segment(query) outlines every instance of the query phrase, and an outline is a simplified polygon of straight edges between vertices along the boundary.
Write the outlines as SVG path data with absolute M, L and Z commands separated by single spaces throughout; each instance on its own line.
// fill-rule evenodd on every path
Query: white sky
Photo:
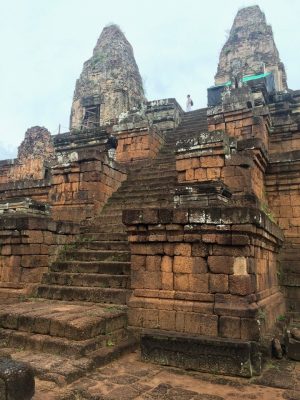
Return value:
M 179 103 L 184 104 L 187 93 L 191 93 L 195 108 L 206 107 L 206 88 L 212 85 L 217 66 L 219 53 L 223 45 L 236 13 L 240 7 L 258 4 L 265 13 L 268 23 L 272 25 L 276 44 L 286 68 L 289 88 L 300 89 L 299 57 L 300 27 L 299 21 L 300 9 L 300 0 L 258 0 L 254 3 L 241 0 L 188 0 L 184 2 L 175 0 L 12 0 L 0 0 L 0 46 L 1 52 L 0 75 L 0 160 L 16 156 L 17 147 L 23 139 L 26 129 L 35 125 L 45 126 L 52 133 L 57 133 L 59 123 L 62 127 L 62 131 L 68 131 L 69 117 L 75 83 L 81 72 L 83 63 L 92 55 L 92 51 L 104 26 L 110 23 L 118 23 L 133 47 L 136 60 L 143 78 L 148 100 L 171 97 L 175 97 Z

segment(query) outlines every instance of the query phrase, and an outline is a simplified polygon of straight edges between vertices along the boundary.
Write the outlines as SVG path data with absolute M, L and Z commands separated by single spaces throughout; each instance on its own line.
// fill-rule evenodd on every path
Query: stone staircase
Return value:
M 52 264 L 37 289 L 36 298 L 15 304 L 0 306 L 0 336 L 2 351 L 10 354 L 14 359 L 31 363 L 37 375 L 41 378 L 63 384 L 78 378 L 93 368 L 109 361 L 133 347 L 136 341 L 128 334 L 126 306 L 130 291 L 130 251 L 125 227 L 122 223 L 122 210 L 133 208 L 173 207 L 174 203 L 173 199 L 177 182 L 175 163 L 175 149 L 176 141 L 207 130 L 206 117 L 206 110 L 202 109 L 185 114 L 181 123 L 177 130 L 166 134 L 166 141 L 156 159 L 130 166 L 127 180 L 111 197 L 99 216 L 83 227 L 80 240 L 67 248 L 58 261 Z

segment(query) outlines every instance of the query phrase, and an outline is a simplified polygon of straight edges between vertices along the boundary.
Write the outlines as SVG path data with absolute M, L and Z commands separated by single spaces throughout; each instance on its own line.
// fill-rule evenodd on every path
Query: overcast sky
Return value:
M 133 47 L 136 60 L 143 79 L 148 100 L 175 97 L 183 106 L 187 93 L 191 94 L 196 108 L 206 106 L 206 88 L 212 85 L 217 66 L 219 54 L 237 11 L 241 7 L 258 4 L 266 15 L 268 23 L 272 25 L 276 43 L 282 60 L 285 64 L 288 78 L 288 84 L 291 89 L 300 89 L 299 56 L 300 28 L 299 20 L 300 8 L 300 0 L 258 0 L 254 3 L 241 0 L 188 0 L 184 1 L 170 0 L 86 0 L 0 0 L 0 42 L 1 52 L 0 75 L 0 159 L 15 157 L 18 146 L 23 139 L 26 129 L 35 125 L 45 126 L 52 133 L 57 133 L 60 123 L 63 131 L 68 131 L 69 117 L 75 83 L 82 69 L 83 62 L 88 59 L 104 26 L 110 23 L 118 23 Z

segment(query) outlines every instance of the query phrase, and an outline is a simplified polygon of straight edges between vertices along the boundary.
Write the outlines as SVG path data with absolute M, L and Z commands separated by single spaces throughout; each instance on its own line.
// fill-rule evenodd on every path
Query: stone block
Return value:
M 236 376 L 249 377 L 260 371 L 261 365 L 261 361 L 258 349 L 255 344 L 243 341 L 232 339 L 210 338 L 175 332 L 166 333 L 148 330 L 141 335 L 141 354 L 144 361 L 165 365 L 204 372 Z M 182 317 L 177 314 L 176 322 L 180 327 L 180 320 Z
M 208 248 L 206 244 L 197 242 L 199 243 L 193 243 L 192 246 L 192 256 L 196 256 L 205 257 L 208 255 Z
M 199 274 L 208 272 L 207 271 L 207 266 L 206 261 L 204 258 L 200 257 L 191 257 L 179 256 L 175 256 L 174 258 L 173 271 L 177 273 L 199 273 Z
M 219 168 L 208 168 L 207 171 L 207 179 L 210 180 L 216 180 L 220 179 L 221 175 L 221 169 Z
M 134 270 L 138 270 L 145 269 L 146 263 L 146 256 L 142 255 L 132 255 L 131 258 L 131 269 Z
M 218 335 L 218 316 L 214 315 L 204 315 L 203 317 L 203 321 L 201 325 L 201 335 L 208 336 L 212 336 L 217 337 Z
M 171 273 L 173 269 L 173 257 L 167 256 L 163 256 L 162 258 L 161 267 L 161 271 Z
M 189 274 L 179 273 L 175 273 L 174 276 L 174 289 L 180 291 L 189 291 L 190 289 L 190 287 Z
M 259 341 L 260 339 L 260 332 L 259 321 L 255 318 L 251 319 L 247 318 L 241 318 L 241 339 L 244 340 L 248 340 Z
M 190 257 L 191 255 L 191 244 L 185 243 L 179 243 L 181 244 L 176 244 L 174 250 L 174 255 L 179 256 L 186 256 Z
M 158 271 L 152 272 L 153 271 L 149 272 L 148 271 L 144 273 L 144 288 L 149 289 L 162 289 L 161 274 L 162 273 Z
M 241 337 L 241 319 L 237 317 L 223 316 L 221 316 L 219 322 L 219 333 L 221 337 L 236 339 L 240 339 Z
M 159 310 L 159 325 L 160 329 L 171 331 L 174 331 L 176 328 L 176 312 L 174 311 L 163 310 Z
M 162 285 L 162 289 L 165 290 L 173 290 L 174 288 L 174 274 L 170 272 L 162 272 L 161 275 Z
M 196 168 L 194 171 L 194 178 L 195 180 L 200 182 L 205 181 L 208 179 L 207 176 L 207 169 L 205 168 Z
M 228 275 L 226 274 L 210 274 L 209 279 L 209 292 L 212 293 L 228 293 L 229 289 L 228 288 Z
M 234 270 L 233 268 L 234 264 L 234 257 L 230 256 L 209 256 L 208 258 L 208 262 L 209 270 L 214 273 L 217 274 L 233 274 Z
M 199 274 L 189 274 L 189 285 L 190 291 L 198 293 L 208 293 L 209 285 L 209 274 L 205 273 L 201 273 Z
M 160 271 L 161 269 L 161 256 L 152 256 L 148 255 L 146 258 L 146 270 L 149 271 Z
M 254 291 L 254 280 L 251 275 L 231 275 L 229 278 L 229 290 L 231 294 L 243 295 L 247 295 L 253 293 Z
M 203 157 L 201 159 L 201 167 L 208 168 L 224 167 L 224 158 L 223 156 L 213 155 L 215 156 L 211 156 Z
M 1 357 L 0 360 L 0 398 L 4 400 L 29 400 L 33 398 L 35 392 L 35 388 L 34 375 L 32 368 L 27 364 L 21 362 L 17 362 L 7 358 Z

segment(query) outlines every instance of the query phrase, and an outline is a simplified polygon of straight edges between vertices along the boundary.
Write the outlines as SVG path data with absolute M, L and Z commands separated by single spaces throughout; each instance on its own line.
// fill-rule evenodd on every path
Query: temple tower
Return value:
M 82 72 L 76 83 L 70 119 L 70 129 L 77 129 L 82 130 L 104 125 L 116 119 L 120 114 L 129 110 L 135 107 L 139 107 L 145 100 L 142 82 L 138 67 L 135 60 L 132 47 L 120 29 L 117 25 L 111 25 L 104 28 L 98 40 L 93 52 L 93 56 L 88 60 L 84 64 Z
M 276 47 L 271 26 L 267 24 L 265 16 L 258 6 L 251 6 L 239 10 L 235 18 L 228 38 L 220 54 L 219 62 L 217 72 L 215 76 L 215 85 L 222 84 L 239 75 L 254 75 L 268 72 L 272 72 L 274 77 L 276 91 L 283 91 L 287 89 L 287 82 L 284 64 L 280 61 L 279 53 Z

